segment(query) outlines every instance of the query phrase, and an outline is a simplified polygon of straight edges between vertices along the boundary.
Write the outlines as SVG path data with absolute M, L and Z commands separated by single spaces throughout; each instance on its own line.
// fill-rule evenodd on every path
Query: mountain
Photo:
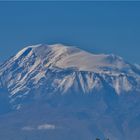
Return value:
M 140 69 L 138 65 L 133 65 L 127 62 L 118 56 L 105 54 L 94 54 L 72 46 L 65 46 L 61 44 L 50 45 L 46 45 L 38 44 L 40 45 L 29 46 L 23 49 L 9 59 L 0 66 L 0 131 L 1 129 L 0 137 L 6 140 L 17 139 L 17 132 L 21 140 L 33 139 L 42 140 L 47 137 L 51 140 L 61 140 L 65 139 L 82 140 L 89 140 L 98 137 L 104 138 L 108 137 L 113 140 L 134 139 L 140 139 L 139 129 L 140 119 Z M 6 129 L 9 129 L 12 134 L 11 138 L 10 133 L 6 134 Z M 24 138 L 23 134 L 26 135 Z

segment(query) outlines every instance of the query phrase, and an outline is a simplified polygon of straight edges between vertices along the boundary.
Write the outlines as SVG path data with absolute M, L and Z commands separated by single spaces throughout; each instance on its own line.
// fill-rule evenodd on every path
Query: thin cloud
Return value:
M 25 131 L 39 130 L 52 130 L 56 129 L 56 126 L 52 124 L 42 124 L 34 127 L 32 126 L 25 126 L 21 129 Z

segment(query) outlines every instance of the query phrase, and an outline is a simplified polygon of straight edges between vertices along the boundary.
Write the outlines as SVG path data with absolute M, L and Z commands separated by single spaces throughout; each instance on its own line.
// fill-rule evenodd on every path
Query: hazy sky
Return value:
M 0 2 L 0 62 L 5 60 L 18 51 L 22 48 L 29 45 L 36 44 L 44 43 L 48 44 L 59 43 L 63 43 L 69 45 L 74 45 L 86 50 L 97 53 L 113 53 L 119 55 L 123 57 L 127 60 L 133 63 L 140 63 L 140 2 Z

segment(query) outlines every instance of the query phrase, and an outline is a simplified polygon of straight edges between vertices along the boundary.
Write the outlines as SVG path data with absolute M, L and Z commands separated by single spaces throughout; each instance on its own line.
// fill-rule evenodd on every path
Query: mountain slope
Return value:
M 51 96 L 58 93 L 63 94 L 72 92 L 73 93 L 81 93 L 85 94 L 101 92 L 110 90 L 117 94 L 136 92 L 140 92 L 140 71 L 137 67 L 126 62 L 120 57 L 114 55 L 98 54 L 92 54 L 74 47 L 70 47 L 59 44 L 53 45 L 36 45 L 27 47 L 22 50 L 12 57 L 2 65 L 0 67 L 0 84 L 1 88 L 7 89 L 11 102 L 19 103 L 30 98 L 32 100 L 44 97 Z
M 112 140 L 125 140 L 140 139 L 140 133 L 139 135 L 140 125 L 140 69 L 138 65 L 132 65 L 125 61 L 119 56 L 103 54 L 93 54 L 71 46 L 65 46 L 61 44 L 56 44 L 54 45 L 36 45 L 27 47 L 20 51 L 0 66 L 0 138 L 4 140 L 27 140 L 31 139 L 38 140 L 46 140 L 46 138 L 53 140 L 79 140 L 89 140 L 94 139 L 97 137 L 104 139 L 108 137 Z

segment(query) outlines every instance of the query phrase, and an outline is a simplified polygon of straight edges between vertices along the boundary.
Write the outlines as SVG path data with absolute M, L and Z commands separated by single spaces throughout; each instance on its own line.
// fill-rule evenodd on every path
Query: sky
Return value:
M 76 46 L 82 49 L 95 53 L 112 53 L 118 55 L 122 57 L 127 61 L 140 64 L 140 2 L 85 2 L 63 1 L 59 2 L 55 1 L 53 2 L 0 2 L 0 63 L 4 62 L 7 59 L 11 56 L 15 54 L 24 47 L 35 44 L 48 44 L 61 43 L 65 45 L 69 45 Z

